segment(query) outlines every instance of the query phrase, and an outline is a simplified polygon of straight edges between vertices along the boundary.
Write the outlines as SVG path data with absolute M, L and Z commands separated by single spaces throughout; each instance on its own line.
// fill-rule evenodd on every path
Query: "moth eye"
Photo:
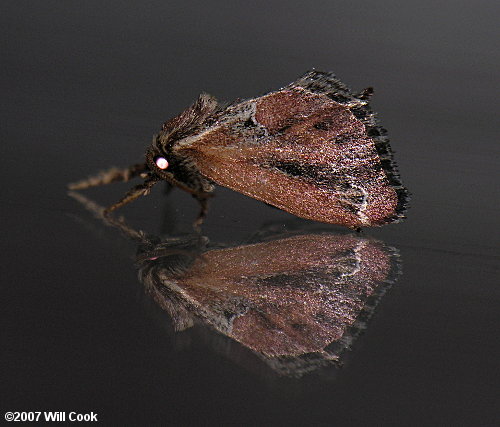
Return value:
M 163 157 L 157 157 L 155 160 L 155 164 L 156 164 L 158 168 L 163 170 L 168 168 L 169 164 L 167 160 Z

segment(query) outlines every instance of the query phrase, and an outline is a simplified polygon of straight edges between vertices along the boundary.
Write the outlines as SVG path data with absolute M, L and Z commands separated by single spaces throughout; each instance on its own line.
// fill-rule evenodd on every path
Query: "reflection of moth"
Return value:
M 165 123 L 146 152 L 145 162 L 123 170 L 112 169 L 100 175 L 71 185 L 73 190 L 120 181 L 127 181 L 136 176 L 142 177 L 145 181 L 131 190 L 118 202 L 108 208 L 109 212 L 149 192 L 152 186 L 161 181 L 165 181 L 192 194 L 201 203 L 200 223 L 207 210 L 207 200 L 217 183 L 272 205 L 303 218 L 355 228 L 387 224 L 403 218 L 408 196 L 407 191 L 402 185 L 395 167 L 385 130 L 378 125 L 368 102 L 373 90 L 369 88 L 359 93 L 353 93 L 331 73 L 310 71 L 283 89 L 255 98 L 222 107 L 213 96 L 204 94 L 190 107 Z
M 338 361 L 340 355 L 358 333 L 393 274 L 395 253 L 379 242 L 350 235 L 316 234 L 297 236 L 233 248 L 208 250 L 197 256 L 186 250 L 185 241 L 154 248 L 152 252 L 141 253 L 139 278 L 159 304 L 170 313 L 178 330 L 192 325 L 194 316 L 266 358 L 273 367 L 287 374 L 299 375 L 308 369 L 297 358 L 315 354 L 317 359 Z M 180 243 L 184 246 L 177 251 L 174 247 Z
M 121 229 L 124 233 L 139 243 L 137 259 L 140 280 L 154 298 L 171 316 L 177 331 L 193 326 L 195 317 L 257 353 L 274 369 L 283 374 L 299 376 L 329 362 L 338 362 L 341 354 L 364 327 L 381 295 L 398 272 L 397 252 L 380 242 L 355 235 L 342 235 L 329 233 L 296 235 L 285 237 L 276 236 L 257 243 L 222 249 L 209 248 L 206 238 L 196 235 L 189 237 L 160 239 L 132 229 L 122 220 L 107 218 L 106 222 Z M 76 192 L 70 194 L 103 219 L 103 209 Z

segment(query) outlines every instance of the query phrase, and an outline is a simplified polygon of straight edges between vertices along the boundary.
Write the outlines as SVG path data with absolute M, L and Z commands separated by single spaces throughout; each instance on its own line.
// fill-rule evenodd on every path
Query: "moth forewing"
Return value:
M 406 203 L 406 189 L 389 181 L 395 177 L 395 168 L 391 161 L 383 163 L 374 139 L 369 133 L 376 133 L 378 128 L 365 100 L 350 95 L 342 84 L 332 81 L 330 75 L 310 73 L 312 84 L 303 78 L 283 89 L 233 106 L 221 114 L 217 124 L 179 144 L 178 150 L 193 160 L 198 170 L 211 180 L 304 218 L 354 227 L 380 225 L 399 219 Z M 356 116 L 354 109 L 360 109 L 365 115 L 365 123 Z M 389 153 L 388 141 L 383 141 L 383 149 Z

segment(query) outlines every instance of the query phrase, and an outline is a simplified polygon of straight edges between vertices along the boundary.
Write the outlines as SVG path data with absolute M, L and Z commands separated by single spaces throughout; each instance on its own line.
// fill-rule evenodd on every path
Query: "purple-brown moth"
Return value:
M 146 153 L 146 161 L 123 170 L 112 169 L 83 181 L 70 185 L 70 189 L 80 189 L 141 176 L 145 181 L 131 190 L 119 201 L 107 209 L 108 213 L 142 195 L 148 194 L 153 185 L 163 180 L 192 194 L 202 204 L 198 224 L 206 214 L 208 197 L 212 194 L 215 184 L 225 186 L 303 218 L 355 228 L 381 225 L 402 220 L 407 205 L 408 193 L 401 183 L 393 159 L 385 129 L 378 125 L 369 104 L 372 88 L 354 94 L 330 72 L 310 71 L 286 87 L 259 97 L 222 106 L 210 95 L 202 94 L 194 104 L 177 116 L 165 122 Z

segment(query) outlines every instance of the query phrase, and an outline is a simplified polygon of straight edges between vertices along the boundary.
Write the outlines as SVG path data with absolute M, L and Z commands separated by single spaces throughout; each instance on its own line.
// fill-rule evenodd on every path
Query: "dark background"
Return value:
M 101 424 L 244 425 L 492 425 L 498 422 L 498 286 L 499 224 L 498 145 L 499 2 L 489 1 L 348 2 L 238 1 L 3 1 L 0 7 L 1 83 L 1 223 L 2 229 L 1 320 L 1 412 L 10 411 L 97 411 Z M 66 194 L 66 184 L 113 165 L 126 166 L 142 159 L 143 152 L 162 122 L 182 110 L 204 90 L 223 100 L 252 97 L 283 86 L 313 67 L 333 71 L 353 89 L 375 86 L 374 107 L 389 133 L 404 182 L 414 195 L 406 222 L 364 231 L 401 251 L 404 274 L 382 301 L 366 333 L 356 343 L 342 370 L 333 368 L 299 380 L 278 377 L 256 361 L 237 360 L 210 344 L 215 333 L 198 328 L 175 335 L 166 315 L 144 296 L 133 265 L 134 245 L 98 221 Z M 292 216 L 220 187 L 203 232 L 214 241 L 242 243 L 268 221 L 285 222 Z M 177 190 L 167 199 L 157 187 L 154 193 L 122 211 L 134 225 L 153 233 L 187 231 L 198 209 L 193 199 Z M 84 193 L 105 205 L 116 201 L 130 185 L 118 184 Z

